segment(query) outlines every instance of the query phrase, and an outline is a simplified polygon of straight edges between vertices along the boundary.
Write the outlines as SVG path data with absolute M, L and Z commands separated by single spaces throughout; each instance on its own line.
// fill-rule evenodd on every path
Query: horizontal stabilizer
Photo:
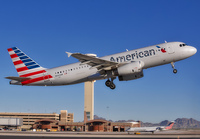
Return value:
M 18 77 L 11 76 L 7 77 L 4 78 L 8 79 L 13 80 L 21 82 L 28 80 L 32 79 L 31 78 L 23 77 Z

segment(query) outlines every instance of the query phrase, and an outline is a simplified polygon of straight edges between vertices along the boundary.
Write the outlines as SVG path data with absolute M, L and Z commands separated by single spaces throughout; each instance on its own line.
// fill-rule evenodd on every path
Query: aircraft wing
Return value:
M 13 80 L 21 82 L 31 79 L 32 78 L 22 77 L 18 77 L 10 76 L 8 77 L 4 77 L 7 79 Z
M 72 53 L 66 52 L 68 55 L 68 57 L 72 56 L 72 57 L 76 58 L 83 64 L 87 64 L 93 67 L 93 68 L 97 68 L 99 70 L 109 70 L 117 68 L 120 64 L 120 63 L 109 61 L 98 58 L 97 57 L 85 54 L 77 53 Z

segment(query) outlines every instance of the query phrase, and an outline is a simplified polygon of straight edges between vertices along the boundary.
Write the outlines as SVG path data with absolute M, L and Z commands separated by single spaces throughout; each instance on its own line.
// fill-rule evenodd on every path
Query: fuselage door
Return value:
M 168 53 L 171 54 L 175 53 L 173 46 L 171 44 L 167 44 L 168 48 Z

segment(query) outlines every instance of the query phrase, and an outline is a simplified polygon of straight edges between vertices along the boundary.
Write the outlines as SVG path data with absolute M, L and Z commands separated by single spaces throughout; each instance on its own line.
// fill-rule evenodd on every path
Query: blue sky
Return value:
M 84 83 L 80 84 L 68 86 L 50 87 L 38 87 L 16 86 L 9 85 L 9 81 L 3 78 L 7 76 L 18 76 L 16 71 L 7 52 L 7 48 L 14 47 L 18 47 L 43 67 L 50 68 L 79 61 L 72 57 L 68 58 L 64 51 L 87 53 L 95 53 L 99 57 L 124 51 L 161 43 L 165 41 L 182 41 L 199 49 L 200 39 L 199 40 L 200 26 L 200 9 L 199 7 L 200 1 L 190 0 L 147 1 L 117 0 L 23 0 L 0 0 L 0 55 L 1 53 L 0 80 L 1 87 L 0 96 L 0 112 L 28 112 L 47 113 L 58 112 L 67 109 L 69 113 L 74 113 L 75 121 L 83 121 L 84 99 Z M 115 90 L 111 90 L 105 86 L 105 80 L 95 82 L 95 103 L 94 113 L 99 116 L 114 120 L 140 120 L 144 122 L 159 122 L 163 120 L 174 120 L 177 118 L 194 118 L 200 121 L 200 81 L 199 62 L 200 56 L 198 51 L 195 55 L 185 60 L 175 63 L 178 73 L 174 75 L 170 64 L 144 70 L 144 78 L 125 82 L 114 81 L 117 87 Z

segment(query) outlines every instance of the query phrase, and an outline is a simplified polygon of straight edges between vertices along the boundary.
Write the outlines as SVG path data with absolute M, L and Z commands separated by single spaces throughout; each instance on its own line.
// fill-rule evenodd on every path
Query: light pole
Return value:
M 87 116 L 86 111 L 86 105 L 84 108 L 84 119 L 85 131 L 86 133 L 86 120 Z
M 109 112 L 108 114 L 109 110 L 108 112 L 109 108 L 109 106 L 105 107 L 107 108 L 107 133 L 108 131 L 108 126 L 109 116 Z

